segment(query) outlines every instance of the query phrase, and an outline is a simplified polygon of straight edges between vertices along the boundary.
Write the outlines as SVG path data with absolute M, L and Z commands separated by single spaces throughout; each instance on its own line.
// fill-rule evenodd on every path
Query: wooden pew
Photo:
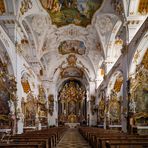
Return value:
M 80 128 L 79 130 L 80 132 L 90 144 L 93 148 L 106 148 L 106 141 L 113 142 L 115 142 L 123 144 L 125 142 L 132 143 L 137 142 L 141 143 L 143 142 L 147 142 L 148 140 L 148 136 L 131 135 L 126 134 L 124 133 L 120 133 L 122 132 L 111 130 L 107 130 L 94 128 L 88 127 L 90 128 Z M 124 148 L 123 145 L 122 147 Z
M 148 141 L 144 142 L 141 142 L 137 141 L 139 142 L 134 141 L 136 142 L 131 141 L 127 140 L 129 141 L 122 141 L 124 142 L 116 141 L 118 142 L 107 141 L 106 144 L 106 148 L 148 148 Z
M 8 147 L 10 147 L 9 145 L 13 146 L 14 145 L 21 145 L 21 143 L 23 148 L 25 144 L 33 145 L 33 144 L 35 145 L 42 144 L 42 148 L 52 148 L 56 146 L 56 145 L 63 135 L 63 134 L 66 130 L 66 128 L 62 128 L 54 127 L 55 128 L 51 128 L 38 131 L 32 131 L 28 132 L 18 135 L 13 136 L 9 141 L 7 140 L 5 141 L 10 143 L 9 144 L 5 143 L 6 144 L 2 143 L 3 147 L 6 145 L 8 145 Z
M 109 131 L 104 130 L 106 131 L 91 133 L 89 135 L 88 140 L 90 144 L 91 145 L 93 145 L 91 146 L 96 148 L 96 145 L 98 145 L 97 142 L 97 138 L 100 137 L 105 136 L 109 137 L 116 136 L 123 136 L 126 134 L 120 133 L 117 131 L 113 131 L 107 130 Z
M 82 133 L 82 134 L 92 147 L 96 148 L 97 141 L 97 137 L 101 136 L 102 135 L 109 135 L 107 136 L 112 135 L 114 135 L 112 134 L 117 135 L 122 135 L 123 133 L 118 132 L 120 131 L 111 130 L 107 130 L 100 128 L 94 128 L 88 127 L 90 128 L 83 128 L 81 129 L 80 127 L 80 133 Z
M 23 135 L 18 136 L 19 135 L 12 137 L 11 140 L 14 141 L 12 140 L 17 140 L 18 141 L 23 139 L 27 141 L 34 139 L 36 139 L 33 141 L 40 141 L 40 139 L 45 139 L 42 141 L 46 141 L 46 145 L 48 145 L 48 147 L 46 148 L 51 148 L 55 145 L 52 140 L 53 137 L 48 135 L 49 136 L 45 135 L 27 135 L 23 136 Z
M 43 143 L 45 148 L 50 148 L 49 144 L 49 140 L 47 139 L 39 138 L 41 139 L 36 139 L 30 138 L 32 139 L 28 138 L 23 139 L 21 138 L 15 138 L 17 139 L 13 138 L 11 142 L 14 143 L 18 144 L 24 142 L 30 144 L 28 143 L 37 142 L 42 142 Z
M 8 144 L 4 143 L 0 143 L 0 147 L 3 148 L 18 148 L 16 147 L 23 148 L 43 148 L 45 147 L 41 144 L 34 143 L 33 145 L 33 143 L 31 144 L 32 143 L 28 144 L 24 143 L 18 144 L 12 143 Z
M 126 137 L 111 137 L 109 138 L 102 138 L 98 139 L 100 140 L 99 144 L 97 148 L 106 148 L 106 142 L 118 142 L 123 143 L 128 141 L 129 142 L 147 142 L 148 140 L 148 138 L 142 139 L 144 138 L 140 138 L 136 137 L 138 138 L 131 137 L 129 138 L 128 136 L 128 140 Z

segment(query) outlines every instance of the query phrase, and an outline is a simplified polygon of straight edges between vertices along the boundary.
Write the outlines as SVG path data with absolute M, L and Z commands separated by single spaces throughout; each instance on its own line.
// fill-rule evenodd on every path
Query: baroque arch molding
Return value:
M 134 52 L 133 57 L 132 55 L 131 60 L 129 66 L 129 73 L 131 78 L 133 74 L 134 76 L 134 74 L 136 70 L 136 65 L 139 65 L 140 64 L 142 60 L 144 55 L 148 49 L 148 41 L 147 43 L 148 37 L 148 31 L 140 41 L 135 51 Z

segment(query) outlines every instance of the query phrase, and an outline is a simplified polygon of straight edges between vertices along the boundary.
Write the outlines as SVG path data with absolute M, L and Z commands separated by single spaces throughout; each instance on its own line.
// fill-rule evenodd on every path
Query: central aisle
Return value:
M 81 136 L 77 129 L 70 129 L 66 131 L 63 137 L 57 146 L 57 148 L 91 148 L 84 138 Z

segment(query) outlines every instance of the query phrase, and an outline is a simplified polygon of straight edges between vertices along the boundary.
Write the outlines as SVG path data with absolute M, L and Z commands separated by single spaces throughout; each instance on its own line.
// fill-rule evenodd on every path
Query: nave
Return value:
M 60 127 L 53 127 L 48 129 L 33 131 L 28 131 L 25 133 L 12 136 L 8 135 L 4 135 L 1 139 L 0 146 L 2 148 L 50 148 L 148 148 L 148 136 L 144 135 L 130 134 L 124 133 L 118 130 L 106 129 L 104 129 L 96 127 L 80 127 L 76 128 Z
M 69 147 L 89 147 L 89 145 L 94 148 L 102 147 L 113 148 L 116 146 L 120 148 L 135 148 L 139 144 L 139 148 L 147 148 L 148 126 L 148 0 L 0 0 L 0 147 L 10 147 L 33 148 L 38 147 L 42 148 Z
M 57 146 L 57 148 L 90 148 L 90 147 L 86 140 L 82 137 L 78 131 L 78 129 L 74 128 L 70 129 L 68 129 L 65 133 L 63 137 Z

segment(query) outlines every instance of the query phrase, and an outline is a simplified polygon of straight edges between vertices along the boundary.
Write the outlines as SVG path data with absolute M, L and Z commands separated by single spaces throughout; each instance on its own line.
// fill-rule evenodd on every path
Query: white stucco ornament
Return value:
M 96 21 L 96 25 L 99 29 L 101 34 L 103 35 L 110 31 L 113 27 L 113 24 L 110 17 L 108 16 L 102 15 L 104 16 L 98 16 Z
M 42 15 L 37 15 L 33 16 L 32 20 L 32 24 L 31 22 L 33 30 L 39 34 L 41 34 L 45 29 L 46 28 L 48 27 L 48 23 L 46 17 Z

